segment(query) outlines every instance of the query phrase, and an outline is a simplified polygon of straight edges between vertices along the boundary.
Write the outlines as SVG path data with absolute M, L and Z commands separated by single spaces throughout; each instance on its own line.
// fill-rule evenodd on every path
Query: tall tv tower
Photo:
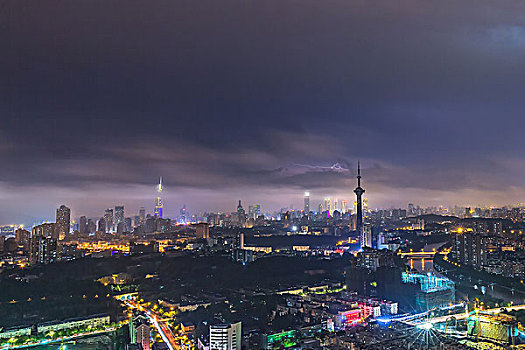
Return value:
M 156 199 L 154 214 L 157 217 L 162 218 L 163 216 L 163 203 L 161 198 L 161 194 L 163 190 L 162 180 L 162 176 L 161 175 L 159 182 L 160 183 L 156 186 L 158 194 L 158 195 Z
M 356 228 L 358 236 L 362 239 L 363 231 L 363 217 L 362 200 L 362 196 L 365 192 L 365 191 L 361 186 L 361 181 L 360 164 L 358 160 L 357 181 L 357 186 L 354 190 L 354 194 L 355 193 L 357 198 L 356 223 Z M 365 242 L 361 242 L 362 246 Z

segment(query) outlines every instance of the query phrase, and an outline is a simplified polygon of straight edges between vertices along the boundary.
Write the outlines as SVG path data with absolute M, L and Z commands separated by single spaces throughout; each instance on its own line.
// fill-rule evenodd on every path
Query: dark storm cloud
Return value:
M 518 201 L 524 187 L 523 142 L 525 99 L 525 3 L 518 1 L 317 1 L 160 1 L 156 2 L 58 1 L 7 1 L 0 12 L 0 116 L 0 154 L 3 166 L 0 170 L 1 197 L 12 199 L 11 194 L 27 189 L 38 189 L 39 200 L 28 194 L 17 205 L 30 201 L 42 203 L 43 207 L 84 197 L 85 210 L 96 207 L 101 191 L 118 202 L 124 188 L 148 186 L 161 174 L 174 192 L 194 199 L 193 206 L 224 208 L 236 196 L 252 192 L 276 206 L 275 190 L 282 194 L 282 202 L 300 201 L 292 195 L 307 189 L 328 195 L 351 196 L 356 159 L 362 159 L 369 198 L 377 206 L 415 202 L 427 203 L 482 202 L 484 195 L 502 203 Z M 17 218 L 15 209 L 3 208 L 0 219 L 8 222 Z M 140 190 L 130 204 L 137 205 L 148 196 Z M 349 172 L 328 168 L 337 163 Z M 491 191 L 497 187 L 503 195 L 496 198 Z

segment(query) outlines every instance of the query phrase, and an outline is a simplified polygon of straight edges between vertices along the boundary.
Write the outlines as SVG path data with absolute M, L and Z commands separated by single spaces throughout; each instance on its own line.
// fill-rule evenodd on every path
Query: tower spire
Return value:
M 361 180 L 360 165 L 360 161 L 358 160 L 357 178 L 358 180 L 358 187 L 362 186 L 361 185 Z
M 162 183 L 162 176 L 160 176 L 159 183 L 157 189 L 157 190 L 159 193 L 162 192 L 163 188 Z

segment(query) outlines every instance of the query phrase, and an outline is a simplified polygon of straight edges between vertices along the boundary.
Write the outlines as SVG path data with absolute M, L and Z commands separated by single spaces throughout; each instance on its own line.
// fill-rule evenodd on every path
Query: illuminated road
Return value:
M 167 325 L 165 323 L 157 321 L 156 316 L 151 317 L 150 315 L 152 321 L 155 327 L 161 336 L 163 340 L 167 345 L 170 350 L 180 350 L 181 348 L 179 344 L 176 341 L 171 331 Z
M 170 350 L 182 350 L 180 345 L 175 338 L 169 327 L 165 322 L 161 321 L 159 316 L 154 312 L 139 305 L 132 301 L 126 301 L 126 304 L 131 307 L 144 311 L 155 327 L 159 333 L 162 339 L 166 344 Z

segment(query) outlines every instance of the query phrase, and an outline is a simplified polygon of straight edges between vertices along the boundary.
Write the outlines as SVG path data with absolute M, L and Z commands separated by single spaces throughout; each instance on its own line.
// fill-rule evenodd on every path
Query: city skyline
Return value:
M 327 5 L 308 0 L 299 7 L 287 2 L 275 7 L 252 2 L 238 7 L 236 2 L 207 3 L 209 11 L 203 11 L 197 3 L 181 7 L 177 2 L 155 7 L 132 3 L 119 10 L 120 18 L 104 15 L 111 10 L 97 3 L 84 8 L 53 1 L 25 5 L 13 2 L 0 16 L 7 29 L 0 33 L 0 40 L 7 49 L 1 64 L 2 84 L 0 143 L 0 196 L 7 205 L 0 215 L 0 222 L 27 221 L 50 215 L 51 209 L 63 203 L 94 214 L 100 208 L 119 201 L 128 206 L 150 206 L 151 186 L 161 174 L 169 188 L 162 197 L 168 209 L 182 205 L 225 211 L 238 198 L 276 208 L 287 202 L 301 207 L 301 193 L 307 191 L 324 196 L 351 198 L 353 170 L 358 159 L 362 160 L 372 207 L 384 207 L 416 202 L 426 205 L 501 205 L 522 202 L 525 197 L 525 172 L 521 138 L 524 82 L 520 72 L 525 54 L 523 13 L 525 4 L 510 1 L 450 3 L 445 11 L 438 2 L 422 4 L 404 0 L 398 7 L 385 2 L 336 1 Z M 53 15 L 62 11 L 69 13 L 68 18 Z
M 7 0 L 0 11 L 0 202 L 0 349 L 217 350 L 407 350 L 449 350 L 525 349 L 525 98 L 525 1 L 511 0 L 405 0 L 197 1 Z

